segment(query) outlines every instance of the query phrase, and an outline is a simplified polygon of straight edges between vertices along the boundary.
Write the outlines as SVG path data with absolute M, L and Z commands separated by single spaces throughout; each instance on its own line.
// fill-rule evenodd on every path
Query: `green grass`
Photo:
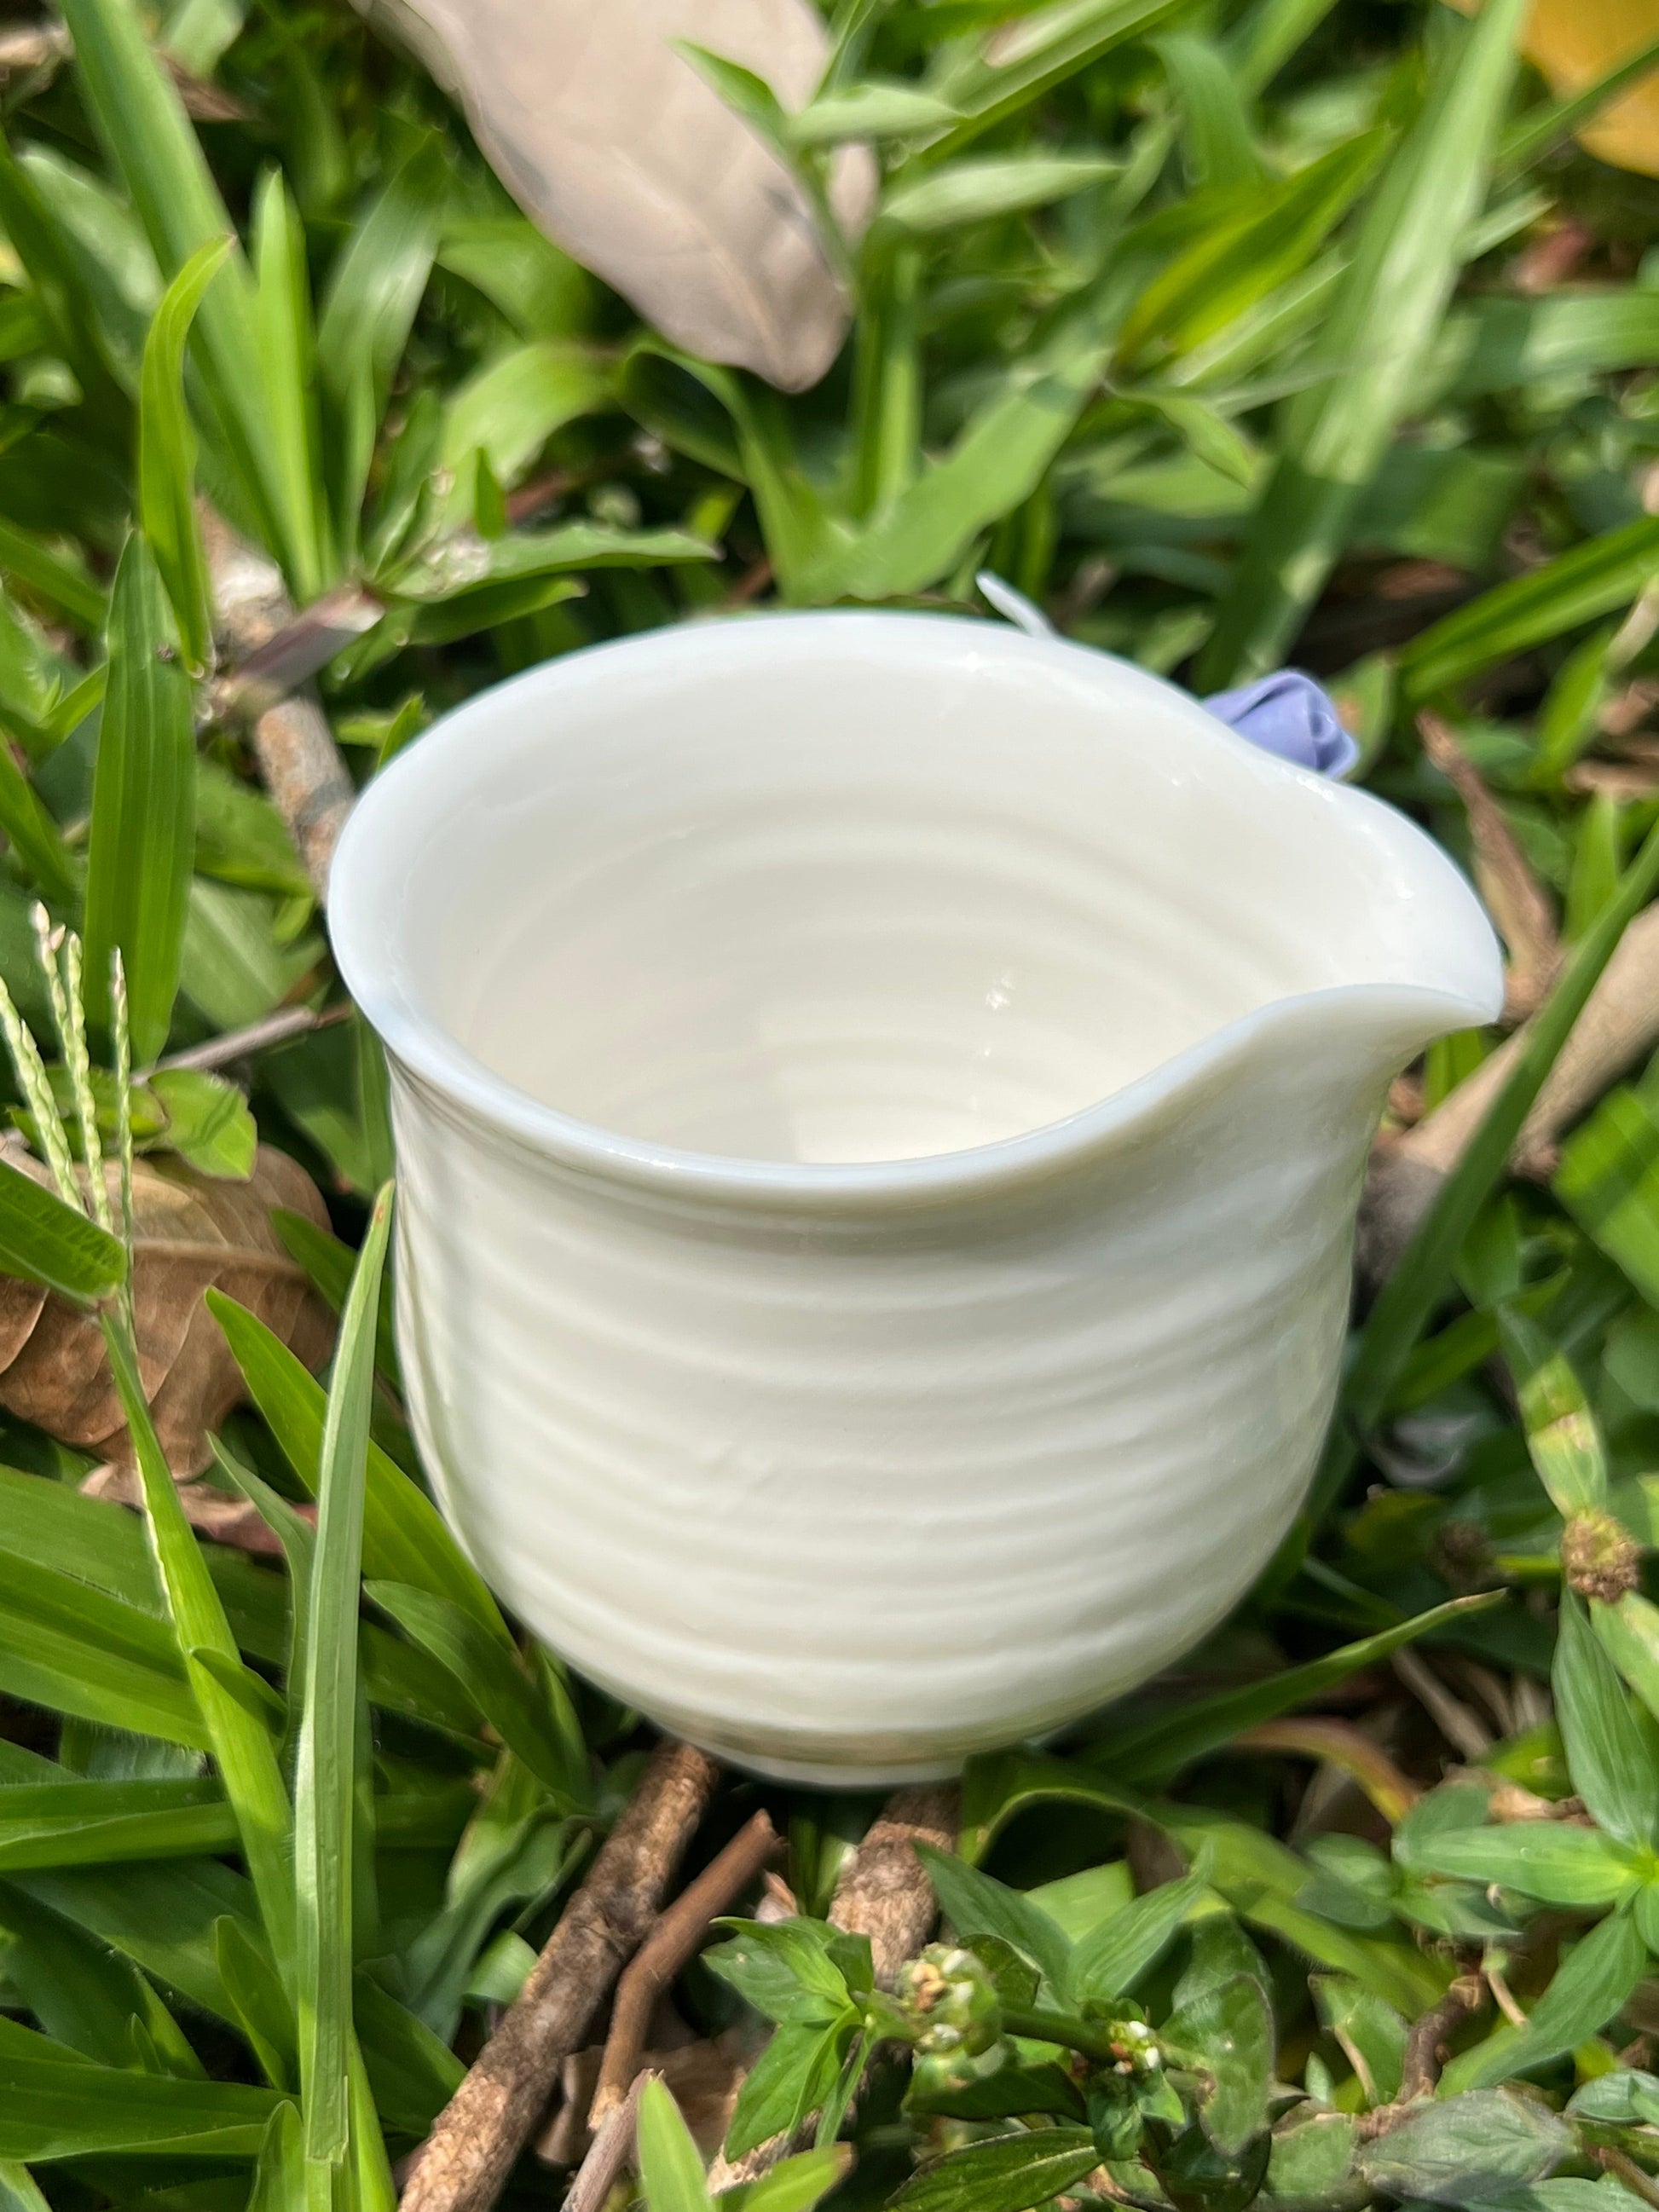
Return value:
M 699 1856 L 763 1798 L 787 1833 L 799 1922 L 730 1934 L 674 1992 L 694 2035 L 779 2023 L 738 2109 L 737 2144 L 827 2109 L 819 2143 L 775 2172 L 769 2211 L 1013 2212 L 1056 2195 L 1195 2212 L 1346 2212 L 1373 2201 L 1632 2212 L 1659 2167 L 1659 1066 L 1636 1065 L 1567 1133 L 1552 1181 L 1513 1181 L 1504 1161 L 1585 996 L 1658 878 L 1659 185 L 1597 166 L 1563 137 L 1590 103 L 1555 104 L 1512 52 L 1518 0 L 1465 21 L 1429 0 L 840 0 L 827 90 L 800 120 L 716 56 L 702 65 L 822 201 L 833 146 L 856 130 L 878 144 L 880 213 L 841 257 L 857 313 L 842 361 L 797 398 L 679 352 L 530 227 L 433 87 L 334 0 L 63 0 L 76 59 L 9 80 L 0 175 L 0 945 L 20 1120 L 46 1158 L 47 1181 L 0 1164 L 0 1267 L 48 1286 L 101 1328 L 136 1435 L 147 1517 L 78 1492 L 90 1455 L 0 1416 L 0 2204 L 61 2212 L 379 2207 L 542 1941 L 635 1773 L 648 1731 L 532 1647 L 461 1557 L 419 1482 L 381 1291 L 389 1159 L 379 1048 L 350 1015 L 253 1055 L 252 1120 L 325 1189 L 337 1236 L 289 1215 L 282 1233 L 343 1320 L 332 1372 L 315 1380 L 253 1313 L 212 1295 L 248 1388 L 210 1480 L 264 1516 L 272 1556 L 201 1542 L 175 1501 L 136 1370 L 119 1209 L 88 1212 L 76 1159 L 173 1147 L 214 1171 L 246 1165 L 252 1125 L 222 1083 L 112 1076 L 294 1006 L 340 1007 L 312 888 L 214 674 L 198 493 L 276 560 L 295 604 L 366 583 L 385 613 L 320 671 L 320 700 L 361 782 L 451 705 L 505 672 L 728 602 L 927 604 L 978 613 L 973 574 L 994 567 L 1076 637 L 1206 690 L 1294 658 L 1323 674 L 1363 733 L 1365 779 L 1469 860 L 1468 823 L 1414 733 L 1422 707 L 1449 721 L 1563 920 L 1561 976 L 1486 1126 L 1356 1334 L 1343 1409 L 1309 1514 L 1256 1594 L 1177 1672 L 1053 1747 L 976 1760 L 964 1779 L 961 1856 L 936 1868 L 957 1948 L 890 1995 L 820 1918 L 872 1803 L 728 1784 Z M 1393 2129 L 1364 2118 L 1399 2096 L 1409 2027 L 1476 1969 L 1503 2000 L 1454 2021 L 1440 2097 Z M 640 2160 L 651 2212 L 708 2212 L 702 2159 L 657 2090 L 641 2105 Z M 1500 1040 L 1452 1039 L 1418 1072 L 1431 1107 Z M 157 41 L 244 117 L 192 126 Z M 85 1038 L 77 969 L 37 962 L 33 906 L 85 940 Z M 527 2156 L 509 2201 L 556 2203 L 566 2178 Z

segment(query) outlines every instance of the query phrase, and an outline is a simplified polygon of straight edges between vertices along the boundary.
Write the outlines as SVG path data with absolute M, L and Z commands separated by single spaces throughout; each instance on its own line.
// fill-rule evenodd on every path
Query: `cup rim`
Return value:
M 1231 1060 L 1246 1059 L 1277 1026 L 1344 1006 L 1396 1012 L 1427 1036 L 1494 1020 L 1503 1000 L 1501 955 L 1474 890 L 1449 857 L 1411 820 L 1382 800 L 1249 744 L 1188 692 L 1116 656 L 967 616 L 937 612 L 839 609 L 760 611 L 694 621 L 581 648 L 485 689 L 442 717 L 368 786 L 350 813 L 331 866 L 327 923 L 337 963 L 356 1003 L 403 1074 L 431 1091 L 472 1126 L 566 1169 L 665 1194 L 742 1206 L 835 1212 L 877 1201 L 933 1200 L 983 1195 L 1045 1178 L 1119 1142 L 1159 1108 Z M 848 631 L 875 625 L 889 641 L 902 626 L 941 647 L 971 632 L 975 649 L 1014 660 L 1097 670 L 1118 689 L 1141 690 L 1227 761 L 1227 772 L 1303 786 L 1340 817 L 1389 833 L 1401 866 L 1423 878 L 1455 884 L 1491 944 L 1486 991 L 1381 981 L 1334 985 L 1278 999 L 1236 1018 L 1115 1091 L 1058 1120 L 971 1147 L 888 1161 L 839 1163 L 775 1161 L 681 1148 L 607 1129 L 536 1098 L 477 1060 L 394 977 L 374 879 L 397 812 L 418 803 L 422 787 L 465 786 L 484 720 L 591 680 L 605 660 L 685 662 L 709 678 L 740 661 L 750 641 L 791 628 Z

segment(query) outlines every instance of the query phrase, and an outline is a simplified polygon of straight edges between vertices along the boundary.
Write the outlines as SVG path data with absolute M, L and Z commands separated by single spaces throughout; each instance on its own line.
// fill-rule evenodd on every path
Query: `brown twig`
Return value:
M 669 1740 L 655 1751 L 635 1795 L 562 1917 L 515 2002 L 438 2119 L 414 2165 L 401 2197 L 402 2212 L 487 2212 L 535 2126 L 568 2056 L 578 2048 L 624 1965 L 650 1925 L 716 1786 L 720 1770 L 708 1753 Z
M 1503 812 L 1450 727 L 1438 717 L 1425 711 L 1417 717 L 1425 755 L 1454 787 L 1463 804 L 1469 825 L 1476 881 L 1510 954 L 1504 1012 L 1510 1020 L 1524 1019 L 1537 1010 L 1559 965 L 1562 952 L 1553 906 Z
M 1591 2154 L 1595 2161 L 1627 2187 L 1646 2204 L 1659 2212 L 1659 2186 L 1626 2153 L 1614 2147 L 1602 2146 L 1595 2148 Z
M 635 2144 L 639 2105 L 647 2082 L 662 2080 L 661 2074 L 647 2069 L 635 2075 L 626 2092 L 597 2130 L 566 2197 L 562 2212 L 600 2212 L 633 2155 Z
M 304 1006 L 283 1008 L 261 1020 L 166 1057 L 143 1073 L 185 1069 L 210 1071 L 229 1065 L 319 1029 L 330 1027 L 349 1018 L 351 1008 L 343 1004 L 319 1012 Z
M 627 2100 L 640 2062 L 655 2002 L 698 1950 L 712 1919 L 732 1905 L 780 1848 L 781 1841 L 766 1811 L 758 1811 L 660 1917 L 619 1980 L 610 2031 L 589 2113 L 589 2126 L 598 2132 Z
M 939 1911 L 931 1881 L 913 1846 L 921 1841 L 946 1850 L 955 1848 L 960 1817 L 959 1790 L 954 1783 L 911 1786 L 896 1791 L 842 1870 L 828 1914 L 832 1923 L 845 1932 L 869 1936 L 877 1983 L 885 1986 L 926 1942 Z
M 925 1944 L 939 1910 L 931 1881 L 913 1846 L 923 1841 L 949 1850 L 957 1844 L 960 1814 L 959 1790 L 955 1784 L 914 1785 L 896 1791 L 842 1869 L 828 1915 L 831 1923 L 845 1932 L 868 1936 L 877 1983 L 889 1984 L 901 1966 Z M 781 2132 L 733 2162 L 719 2154 L 708 2172 L 711 2193 L 757 2179 L 790 2153 L 796 2139 Z
M 1559 1056 L 1517 1139 L 1510 1165 L 1522 1174 L 1548 1175 L 1560 1139 L 1626 1070 L 1659 1043 L 1659 903 L 1632 921 Z M 1359 1256 L 1361 1273 L 1374 1285 L 1386 1279 L 1449 1173 L 1461 1159 L 1530 1036 L 1528 1024 L 1515 1032 L 1435 1109 L 1411 1131 L 1378 1147 L 1371 1160 L 1361 1219 Z
M 1484 2004 L 1486 1994 L 1484 1980 L 1478 1972 L 1455 1978 L 1441 2000 L 1410 2026 L 1405 2045 L 1400 2093 L 1394 2103 L 1377 2108 L 1362 2118 L 1358 2132 L 1368 2140 L 1386 2133 L 1415 2105 L 1432 2095 L 1440 2078 L 1447 2039 Z
M 252 745 L 268 793 L 281 815 L 320 900 L 325 901 L 328 870 L 339 835 L 356 795 L 351 779 L 317 700 L 307 693 L 297 693 L 258 712 L 252 728 Z M 222 641 L 232 663 L 248 661 L 294 627 L 297 617 L 275 562 L 235 534 L 221 517 L 204 502 L 202 526 Z

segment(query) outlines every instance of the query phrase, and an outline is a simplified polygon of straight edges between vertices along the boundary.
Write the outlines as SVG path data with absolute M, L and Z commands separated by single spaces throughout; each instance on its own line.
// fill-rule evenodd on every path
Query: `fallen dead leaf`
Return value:
M 269 1216 L 280 1205 L 327 1227 L 323 1200 L 306 1172 L 283 1153 L 262 1146 L 246 1182 L 205 1178 L 171 1155 L 138 1159 L 134 1170 L 135 1322 L 142 1381 L 169 1465 L 181 1480 L 202 1471 L 211 1457 L 207 1437 L 244 1396 L 240 1374 L 203 1295 L 218 1287 L 252 1309 L 309 1366 L 319 1365 L 332 1343 L 333 1320 L 273 1231 Z M 131 1447 L 96 1319 L 56 1295 L 16 1279 L 0 1277 L 0 1407 L 76 1448 L 96 1453 L 117 1468 L 131 1466 Z M 42 1164 L 9 1142 L 7 1159 L 48 1188 L 51 1178 Z M 113 1164 L 106 1169 L 113 1201 L 118 1187 Z
M 727 106 L 672 42 L 689 39 L 757 72 L 792 112 L 811 100 L 829 58 L 825 25 L 805 0 L 356 0 L 374 23 L 401 38 L 460 106 L 497 174 L 532 221 L 674 342 L 713 361 L 749 368 L 785 390 L 813 385 L 834 361 L 847 328 L 848 306 L 821 247 L 808 200 L 786 167 Z M 873 207 L 876 171 L 867 149 L 852 148 L 836 161 L 830 197 L 843 229 L 856 235 Z

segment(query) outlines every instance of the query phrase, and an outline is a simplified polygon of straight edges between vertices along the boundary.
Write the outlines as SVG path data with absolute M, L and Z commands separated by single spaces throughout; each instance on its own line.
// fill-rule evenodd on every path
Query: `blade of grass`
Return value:
M 1392 160 L 1362 222 L 1352 263 L 1316 343 L 1309 367 L 1330 372 L 1288 405 L 1279 453 L 1198 670 L 1198 688 L 1211 691 L 1262 673 L 1281 657 L 1339 556 L 1362 492 L 1379 469 L 1405 412 L 1460 270 L 1462 234 L 1480 209 L 1494 136 L 1509 92 L 1527 0 L 1491 0 L 1468 32 L 1441 54 L 1422 112 Z
M 1496 664 L 1629 605 L 1659 573 L 1659 518 L 1640 520 L 1590 538 L 1536 569 L 1495 586 L 1411 640 L 1400 655 L 1402 687 L 1407 702 L 1417 704 Z
M 269 402 L 270 435 L 276 472 L 276 489 L 291 551 L 293 597 L 303 606 L 320 593 L 335 573 L 318 450 L 315 413 L 316 348 L 303 225 L 282 173 L 272 168 L 263 175 L 254 195 L 252 237 L 260 356 Z
M 1497 166 L 1499 175 L 1509 175 L 1523 169 L 1593 120 L 1613 100 L 1659 68 L 1659 35 L 1638 44 L 1632 52 L 1591 82 L 1545 106 L 1539 112 L 1522 118 L 1504 136 L 1499 145 Z
M 512 1638 L 485 1584 L 465 1558 L 429 1499 L 380 1448 L 370 1443 L 364 1522 L 364 1559 L 369 1572 L 379 1578 L 428 1589 L 464 1608 L 509 1650 Z M 291 1351 L 257 1317 L 222 1292 L 209 1291 L 208 1305 L 223 1328 L 255 1401 L 308 1495 L 316 1496 L 325 1402 L 322 1388 Z
M 185 393 L 184 366 L 190 328 L 230 252 L 232 240 L 222 238 L 200 246 L 183 264 L 158 305 L 144 345 L 140 382 L 138 501 L 140 523 L 170 599 L 187 661 L 199 673 L 212 659 L 213 608 L 195 500 L 197 442 Z
M 91 117 L 143 226 L 165 279 L 172 280 L 201 246 L 235 233 L 176 88 L 149 47 L 131 0 L 67 0 L 63 12 L 74 40 L 76 70 Z M 261 377 L 252 372 L 260 355 L 252 280 L 245 258 L 237 246 L 200 312 L 194 345 L 217 426 L 243 493 L 268 544 L 290 571 L 296 566 L 283 533 L 276 467 Z
M 195 740 L 192 699 L 158 569 L 143 536 L 133 533 L 123 550 L 112 595 L 109 640 L 109 674 L 94 774 L 85 905 L 89 1016 L 95 1025 L 108 1025 L 110 956 L 119 946 L 130 990 L 133 1047 L 142 1065 L 155 1062 L 165 1048 L 179 982 L 195 846 Z
M 388 1185 L 378 1195 L 343 1312 L 319 1455 L 319 1523 L 308 1617 L 303 1710 L 295 1779 L 296 1958 L 304 2148 L 309 2200 L 326 2208 L 351 2143 L 353 1844 L 357 1715 L 357 1620 L 379 1291 L 391 1229 L 392 1193 Z
M 1327 1511 L 1360 1457 L 1361 1438 L 1375 1426 L 1447 1286 L 1464 1239 L 1498 1181 L 1522 1123 L 1628 923 L 1659 890 L 1659 826 L 1651 830 L 1612 898 L 1594 921 L 1534 1021 L 1523 1049 L 1480 1129 L 1443 1186 L 1371 1310 L 1347 1376 L 1340 1413 L 1307 1511 L 1316 1522 Z
M 125 1278 L 126 1259 L 118 1241 L 7 1160 L 0 1160 L 0 1272 L 42 1285 L 83 1306 L 113 1294 Z

